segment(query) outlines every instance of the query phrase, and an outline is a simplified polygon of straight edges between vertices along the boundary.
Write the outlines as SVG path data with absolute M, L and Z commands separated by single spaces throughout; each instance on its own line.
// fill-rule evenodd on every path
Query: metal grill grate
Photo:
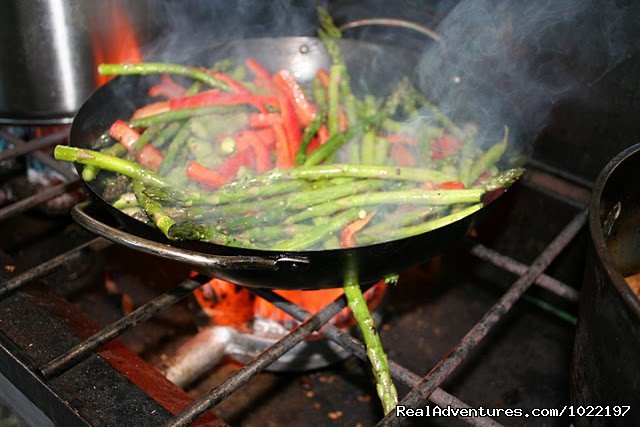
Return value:
M 429 401 L 442 407 L 470 408 L 467 404 L 439 387 L 472 352 L 520 299 L 531 285 L 535 284 L 571 302 L 577 301 L 578 293 L 575 289 L 543 273 L 546 269 L 581 230 L 587 219 L 586 211 L 580 211 L 548 245 L 531 265 L 525 265 L 480 244 L 468 241 L 467 248 L 469 253 L 519 277 L 502 297 L 462 339 L 458 344 L 423 377 L 390 360 L 389 364 L 392 378 L 412 389 L 399 403 L 411 407 L 419 407 Z M 365 347 L 359 340 L 327 323 L 336 314 L 347 305 L 344 297 L 339 298 L 312 316 L 301 307 L 268 290 L 252 289 L 253 293 L 263 298 L 301 322 L 297 327 L 224 381 L 167 422 L 166 426 L 186 426 L 238 389 L 293 347 L 321 328 L 325 336 L 361 359 L 366 359 Z M 198 276 L 183 282 L 171 291 L 155 298 L 56 357 L 31 371 L 46 383 L 95 353 L 101 347 L 135 326 L 174 304 L 208 281 L 208 277 Z M 0 131 L 0 135 L 11 142 L 17 147 L 0 155 L 2 160 L 34 152 L 43 161 L 63 173 L 66 181 L 13 204 L 0 210 L 0 222 L 21 213 L 59 195 L 80 182 L 78 178 L 58 166 L 50 156 L 36 150 L 60 142 L 67 135 L 63 132 L 26 142 Z M 47 275 L 60 266 L 77 258 L 87 246 L 97 250 L 110 244 L 100 238 L 95 238 L 0 284 L 0 299 L 28 284 Z M 500 425 L 490 417 L 460 418 L 468 424 L 479 426 Z M 378 425 L 397 425 L 403 422 L 390 412 Z M 566 173 L 546 170 L 568 186 Z M 554 195 L 573 207 L 577 202 L 565 195 Z M 541 191 L 553 191 L 548 186 Z

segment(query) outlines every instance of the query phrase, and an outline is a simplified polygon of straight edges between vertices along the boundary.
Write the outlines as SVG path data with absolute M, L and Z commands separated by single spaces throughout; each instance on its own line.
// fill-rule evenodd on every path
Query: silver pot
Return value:
M 138 0 L 29 0 L 3 0 L 0 4 L 0 123 L 37 124 L 68 123 L 81 104 L 100 83 L 96 70 L 97 62 L 104 60 L 126 60 L 131 51 L 127 45 L 131 34 L 140 41 L 146 28 L 147 2 Z

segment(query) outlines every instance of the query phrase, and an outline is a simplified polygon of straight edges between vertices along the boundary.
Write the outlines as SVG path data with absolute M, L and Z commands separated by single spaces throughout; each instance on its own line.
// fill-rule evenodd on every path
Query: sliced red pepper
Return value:
M 302 130 L 293 106 L 286 95 L 284 93 L 280 93 L 279 98 L 283 125 L 287 138 L 290 155 L 290 159 L 294 159 L 296 155 L 302 139 Z
M 250 113 L 249 116 L 249 126 L 255 128 L 259 128 L 272 127 L 276 123 L 282 124 L 282 118 L 280 114 L 274 113 L 266 113 L 268 114 L 260 113 Z
M 183 96 L 186 91 L 186 88 L 174 82 L 168 74 L 163 74 L 161 77 L 161 82 L 151 87 L 148 92 L 149 96 L 154 97 L 160 97 L 173 98 Z
M 214 170 L 204 166 L 197 162 L 193 161 L 188 164 L 186 171 L 186 176 L 190 179 L 210 187 L 214 188 L 219 187 L 223 185 L 227 182 L 226 178 L 218 172 Z
M 398 144 L 393 144 L 395 145 L 391 145 L 391 156 L 396 163 L 400 166 L 407 167 L 414 167 L 416 164 L 414 156 L 406 146 Z
M 317 71 L 316 75 L 320 80 L 323 86 L 326 88 L 329 86 L 329 75 L 327 71 L 323 69 L 321 69 Z
M 132 150 L 135 143 L 140 136 L 138 132 L 130 128 L 126 122 L 122 120 L 116 120 L 112 125 L 109 130 L 109 135 L 116 140 L 125 147 L 126 147 L 128 151 Z
M 245 167 L 252 168 L 254 159 L 252 154 L 252 150 L 249 147 L 248 141 L 244 141 L 248 148 L 239 150 L 232 155 L 223 163 L 219 166 L 218 171 L 221 175 L 231 180 L 235 178 L 239 169 L 243 166 Z
M 276 87 L 273 85 L 271 73 L 259 62 L 255 58 L 250 58 L 246 60 L 246 65 L 249 70 L 254 74 L 255 78 L 255 83 L 264 89 L 273 94 L 277 93 Z
M 433 160 L 443 159 L 449 156 L 459 150 L 462 146 L 462 142 L 456 138 L 450 135 L 443 135 L 441 138 L 435 139 L 431 141 L 432 157 Z
M 240 134 L 239 137 L 245 139 L 248 143 L 252 149 L 255 157 L 256 172 L 261 173 L 268 171 L 272 167 L 268 149 L 267 145 L 264 140 L 260 138 L 257 133 L 252 132 L 248 131 Z
M 348 128 L 348 120 L 346 115 L 343 109 L 341 107 L 339 110 L 339 117 L 338 115 L 339 123 L 339 128 L 341 132 L 345 132 Z
M 254 134 L 261 140 L 268 150 L 272 150 L 275 149 L 275 144 L 276 140 L 274 132 L 272 128 L 268 129 L 255 130 L 247 131 L 246 132 Z
M 173 110 L 211 105 L 236 105 L 243 104 L 252 105 L 262 111 L 266 111 L 264 106 L 267 104 L 274 105 L 279 105 L 279 100 L 275 97 L 264 95 L 259 95 L 248 93 L 234 93 L 222 92 L 215 90 L 210 90 L 199 93 L 193 96 L 177 98 L 169 100 L 170 109 Z
M 340 240 L 341 247 L 346 248 L 355 246 L 356 244 L 355 234 L 363 228 L 372 218 L 376 213 L 376 211 L 372 211 L 364 218 L 356 220 L 350 223 L 342 230 Z
M 294 107 L 298 118 L 300 122 L 304 126 L 308 126 L 313 120 L 317 114 L 317 109 L 306 97 L 301 87 L 286 69 L 282 69 L 276 73 L 273 79 L 275 84 L 282 92 L 286 94 Z
M 135 156 L 137 161 L 144 166 L 152 170 L 157 170 L 160 166 L 164 158 L 162 153 L 152 145 L 147 144 L 137 152 Z
M 318 141 L 319 145 L 322 145 L 329 139 L 329 135 L 328 128 L 325 124 L 322 124 L 319 129 L 318 132 Z
M 209 71 L 209 75 L 210 74 L 227 85 L 233 92 L 242 93 L 248 93 L 250 92 L 248 88 L 238 81 L 234 79 L 228 75 L 224 73 L 216 71 Z
M 319 139 L 320 138 L 315 137 L 313 138 L 312 138 L 307 148 L 307 154 L 311 153 L 312 152 L 321 145 Z
M 464 189 L 466 188 L 464 184 L 462 182 L 458 181 L 447 181 L 449 182 L 445 182 L 438 184 L 437 184 L 436 188 L 439 189 Z
M 466 188 L 462 182 L 458 181 L 449 181 L 437 184 L 430 180 L 428 180 L 419 188 L 428 190 L 443 189 L 464 189 Z
M 400 134 L 390 134 L 386 136 L 386 138 L 389 142 L 393 144 L 396 143 L 404 144 L 412 146 L 417 146 L 418 142 L 413 138 L 409 136 Z
M 291 167 L 294 165 L 293 161 L 293 157 L 291 157 L 289 146 L 289 142 L 283 124 L 274 124 L 273 129 L 276 140 L 276 164 L 278 168 L 282 169 Z
M 151 116 L 162 113 L 170 111 L 170 105 L 169 101 L 162 101 L 160 102 L 152 103 L 140 108 L 134 112 L 131 118 L 133 120 Z

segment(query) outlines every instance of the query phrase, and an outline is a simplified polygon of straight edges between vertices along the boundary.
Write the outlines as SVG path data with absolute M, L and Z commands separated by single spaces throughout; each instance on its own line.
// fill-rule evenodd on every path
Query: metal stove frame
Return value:
M 467 246 L 469 253 L 480 259 L 519 276 L 511 286 L 451 351 L 424 375 L 417 374 L 389 359 L 390 371 L 394 380 L 412 389 L 399 403 L 415 409 L 429 402 L 442 407 L 470 408 L 467 404 L 439 387 L 473 352 L 478 345 L 507 314 L 533 283 L 568 301 L 577 302 L 579 295 L 574 288 L 543 273 L 585 225 L 587 216 L 583 198 L 591 183 L 532 160 L 535 171 L 525 174 L 525 183 L 566 203 L 581 210 L 547 246 L 531 265 L 526 265 L 477 243 L 470 242 Z M 26 362 L 19 349 L 13 347 L 0 335 L 0 372 L 10 370 L 21 374 L 12 376 L 15 384 L 19 389 L 31 391 L 29 398 L 58 424 L 63 425 L 72 420 L 84 424 L 93 422 L 82 410 L 73 406 L 56 393 L 52 383 L 89 359 L 94 359 L 115 343 L 118 336 L 180 300 L 208 281 L 208 277 L 198 276 L 181 283 L 172 290 L 151 300 L 131 313 L 101 330 L 95 331 L 74 344 L 67 351 L 41 363 Z M 184 396 L 182 404 L 169 409 L 161 418 L 164 426 L 186 426 L 195 421 L 199 424 L 220 425 L 225 424 L 208 411 L 246 383 L 293 347 L 321 328 L 325 336 L 361 359 L 366 360 L 365 346 L 359 340 L 326 323 L 347 305 L 344 296 L 337 299 L 312 316 L 301 307 L 266 289 L 250 289 L 253 293 L 267 300 L 302 323 L 257 357 L 232 374 L 216 387 L 195 401 L 190 400 Z M 31 153 L 61 173 L 67 181 L 0 209 L 0 222 L 28 210 L 80 184 L 80 179 L 45 153 L 36 151 L 64 140 L 67 135 L 63 132 L 25 142 L 0 131 L 1 136 L 14 144 L 14 149 L 0 153 L 0 161 Z M 33 268 L 3 280 L 0 285 L 0 303 L 19 294 L 32 283 L 44 277 L 66 263 L 75 260 L 85 248 L 106 245 L 102 238 L 94 238 Z M 476 426 L 500 426 L 495 420 L 487 417 L 460 418 L 466 423 Z M 379 422 L 379 426 L 400 425 L 405 420 L 390 413 Z M 165 385 L 172 392 L 184 395 L 183 390 Z M 154 369 L 147 365 L 146 374 L 153 376 Z M 130 353 L 127 357 L 138 357 Z

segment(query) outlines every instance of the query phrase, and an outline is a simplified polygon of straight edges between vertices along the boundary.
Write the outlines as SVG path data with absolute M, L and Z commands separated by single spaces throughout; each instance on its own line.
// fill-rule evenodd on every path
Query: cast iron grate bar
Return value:
M 187 426 L 245 384 L 251 379 L 274 362 L 289 350 L 312 334 L 314 331 L 318 330 L 347 305 L 345 297 L 341 296 L 326 306 L 316 314 L 308 318 L 242 368 L 230 375 L 219 385 L 204 395 L 166 424 L 165 427 L 172 427 Z
M 473 242 L 469 244 L 469 252 L 476 257 L 492 264 L 507 271 L 520 276 L 526 273 L 528 266 L 483 245 L 478 243 Z M 552 292 L 561 297 L 572 302 L 577 302 L 579 298 L 579 292 L 572 287 L 552 277 L 545 274 L 541 274 L 535 279 L 534 283 L 539 286 L 547 290 Z
M 0 136 L 17 147 L 16 148 L 0 153 L 0 161 L 5 160 L 30 153 L 39 161 L 45 164 L 63 176 L 66 181 L 45 189 L 33 195 L 20 200 L 0 209 L 0 221 L 4 220 L 29 210 L 76 187 L 80 184 L 80 180 L 74 172 L 68 165 L 57 161 L 47 153 L 36 151 L 41 148 L 55 144 L 65 139 L 68 134 L 68 130 L 66 129 L 49 135 L 26 142 L 21 139 L 0 130 Z
M 100 237 L 96 237 L 70 250 L 55 257 L 32 268 L 6 281 L 0 288 L 0 300 L 21 287 L 45 276 L 63 264 L 73 261 L 80 256 L 81 252 L 84 248 L 90 247 L 98 244 L 109 245 L 112 243 Z
M 7 141 L 16 147 L 0 152 L 0 162 L 30 153 L 63 141 L 68 135 L 68 130 L 66 129 L 45 136 L 40 138 L 33 139 L 27 142 L 8 133 L 0 130 L 0 136 Z
M 569 223 L 553 240 L 530 266 L 524 275 L 519 278 L 503 296 L 463 338 L 448 354 L 445 358 L 441 359 L 431 371 L 423 378 L 418 386 L 413 389 L 398 404 L 413 408 L 419 407 L 447 378 L 468 356 L 491 330 L 510 310 L 525 292 L 577 234 L 586 222 L 588 212 L 584 211 L 576 215 Z M 380 426 L 399 425 L 403 420 L 390 412 L 379 424 Z
M 76 178 L 70 181 L 67 181 L 45 189 L 36 194 L 13 203 L 0 210 L 0 221 L 2 221 L 38 206 L 47 201 L 79 186 L 80 182 L 80 178 Z
M 326 324 L 321 331 L 324 336 L 341 346 L 362 360 L 368 361 L 365 346 L 357 339 L 331 324 Z M 304 309 L 270 290 L 262 289 L 252 289 L 252 292 L 267 300 L 283 311 L 300 321 L 303 321 L 311 314 Z M 409 387 L 413 388 L 419 384 L 421 377 L 394 361 L 390 359 L 388 360 L 390 372 L 393 379 Z M 429 397 L 429 400 L 440 407 L 470 408 L 470 406 L 438 387 Z M 488 417 L 462 417 L 459 419 L 470 425 L 477 426 L 500 426 L 500 424 Z
M 59 374 L 87 358 L 101 346 L 114 339 L 131 328 L 142 322 L 147 320 L 160 311 L 174 304 L 188 295 L 197 288 L 211 280 L 201 274 L 191 279 L 186 280 L 172 290 L 153 299 L 132 312 L 106 327 L 69 350 L 40 367 L 40 371 L 45 378 L 50 378 Z

